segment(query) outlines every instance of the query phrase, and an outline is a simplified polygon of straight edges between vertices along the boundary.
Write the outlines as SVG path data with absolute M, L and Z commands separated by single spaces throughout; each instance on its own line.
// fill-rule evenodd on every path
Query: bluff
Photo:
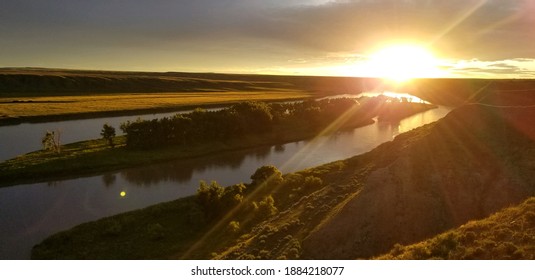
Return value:
M 348 259 L 371 258 L 386 253 L 399 244 L 407 245 L 425 240 L 476 219 L 482 219 L 506 207 L 518 204 L 535 194 L 535 125 L 532 121 L 535 117 L 535 108 L 527 105 L 532 98 L 528 95 L 503 100 L 498 96 L 490 98 L 494 103 L 465 105 L 458 108 L 436 123 L 422 127 L 401 135 L 368 153 L 305 171 L 321 178 L 324 183 L 322 187 L 301 197 L 292 205 L 271 219 L 256 226 L 245 237 L 220 251 L 216 258 L 232 259 L 252 258 Z
M 336 211 L 309 234 L 303 241 L 303 258 L 320 259 L 334 259 L 368 258 L 387 251 L 396 243 L 408 244 L 420 241 L 465 223 L 470 220 L 483 218 L 507 206 L 514 205 L 533 195 L 535 190 L 535 180 L 532 175 L 535 171 L 535 126 L 532 122 L 535 116 L 535 107 L 497 107 L 485 105 L 466 105 L 453 111 L 430 130 L 429 134 L 407 145 L 391 163 L 370 173 L 358 194 L 337 207 Z

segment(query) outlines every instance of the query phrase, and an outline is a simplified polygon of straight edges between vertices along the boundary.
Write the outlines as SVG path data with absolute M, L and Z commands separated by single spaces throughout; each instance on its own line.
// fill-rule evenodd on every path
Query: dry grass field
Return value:
M 45 121 L 61 118 L 81 118 L 171 111 L 186 108 L 215 106 L 245 101 L 279 101 L 301 99 L 318 93 L 307 86 L 315 86 L 314 78 L 299 79 L 295 81 L 286 77 L 250 75 L 236 75 L 201 73 L 169 73 L 123 72 L 70 70 L 55 69 L 11 68 L 0 68 L 0 124 L 10 124 L 26 121 Z M 328 84 L 338 84 L 339 80 L 333 81 L 329 80 Z
M 534 80 L 493 80 L 471 79 L 416 79 L 410 83 L 395 86 L 383 83 L 380 79 L 345 77 L 315 77 L 195 73 L 124 72 L 28 68 L 0 68 L 0 124 L 17 123 L 24 121 L 46 121 L 53 118 L 81 118 L 170 111 L 188 107 L 214 106 L 242 101 L 278 101 L 305 98 L 311 96 L 319 96 L 391 90 L 398 92 L 409 92 L 432 103 L 442 105 L 457 106 L 471 99 L 482 100 L 488 92 L 533 92 Z
M 164 93 L 144 94 L 109 94 L 41 97 L 9 98 L 0 98 L 0 118 L 24 118 L 41 116 L 42 117 L 64 115 L 76 115 L 92 113 L 135 111 L 145 110 L 162 111 L 178 109 L 186 107 L 199 106 L 206 106 L 231 103 L 243 101 L 279 101 L 305 98 L 311 96 L 303 91 L 294 91 L 244 92 L 233 91 L 221 92 Z

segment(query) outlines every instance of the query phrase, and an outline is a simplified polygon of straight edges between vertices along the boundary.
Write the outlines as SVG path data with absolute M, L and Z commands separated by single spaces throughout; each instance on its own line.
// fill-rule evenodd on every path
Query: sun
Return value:
M 368 58 L 366 65 L 367 71 L 371 76 L 379 77 L 398 82 L 404 82 L 414 78 L 435 77 L 444 76 L 440 68 L 438 59 L 429 50 L 424 47 L 416 45 L 390 45 L 372 53 Z

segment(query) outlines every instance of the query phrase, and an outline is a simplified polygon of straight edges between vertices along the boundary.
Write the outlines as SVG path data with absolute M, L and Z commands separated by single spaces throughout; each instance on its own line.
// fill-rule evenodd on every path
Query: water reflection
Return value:
M 399 121 L 390 121 L 386 122 L 378 122 L 377 126 L 379 130 L 388 132 L 388 133 L 392 134 L 392 138 L 393 138 L 399 134 L 400 134 L 400 128 L 401 122 Z
M 266 147 L 262 147 L 257 149 L 256 150 L 254 153 L 256 157 L 257 160 L 262 160 L 268 157 L 268 156 L 271 152 L 271 147 L 267 146 Z
M 61 183 L 61 181 L 49 181 L 46 183 L 48 187 L 55 187 L 60 185 Z
M 364 92 L 356 94 L 351 93 L 347 94 L 342 94 L 324 97 L 317 100 L 337 98 L 350 98 L 357 99 L 363 97 L 376 97 L 381 95 L 386 97 L 393 98 L 397 99 L 401 101 L 419 103 L 430 103 L 408 93 L 404 93 L 385 91 L 383 92 Z
M 379 92 L 381 93 L 375 92 L 366 92 L 356 95 L 356 97 L 374 97 L 379 95 L 383 95 L 387 97 L 398 99 L 400 101 L 416 103 L 430 103 L 408 93 L 402 93 L 386 91 L 384 92 Z
M 150 187 L 158 184 L 164 182 L 187 183 L 191 181 L 194 174 L 205 173 L 209 172 L 210 170 L 225 169 L 232 172 L 242 167 L 246 158 L 253 158 L 257 161 L 263 161 L 274 151 L 281 154 L 285 149 L 282 145 L 279 145 L 278 152 L 276 147 L 271 147 L 267 146 L 243 151 L 226 152 L 215 155 L 194 159 L 180 160 L 150 165 L 136 168 L 132 168 L 124 170 L 119 173 L 122 179 L 139 187 Z M 102 175 L 103 182 L 109 182 L 108 178 L 110 174 Z
M 116 180 L 116 175 L 111 173 L 107 173 L 102 176 L 102 181 L 104 184 L 104 186 L 108 188 L 109 187 L 113 186 Z
M 285 151 L 285 147 L 282 145 L 275 145 L 274 147 L 274 151 L 277 153 L 283 153 Z

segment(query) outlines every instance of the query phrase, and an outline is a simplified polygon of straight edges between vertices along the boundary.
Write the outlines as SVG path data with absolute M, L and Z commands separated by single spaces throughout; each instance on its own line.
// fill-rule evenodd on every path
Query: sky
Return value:
M 212 72 L 311 75 L 362 76 L 370 75 L 366 68 L 366 62 L 374 52 L 389 45 L 412 44 L 425 47 L 436 57 L 442 74 L 449 77 L 516 78 L 535 78 L 535 0 L 277 0 L 91 0 L 2 0 L 0 4 L 0 67 L 40 67 L 106 70 Z

